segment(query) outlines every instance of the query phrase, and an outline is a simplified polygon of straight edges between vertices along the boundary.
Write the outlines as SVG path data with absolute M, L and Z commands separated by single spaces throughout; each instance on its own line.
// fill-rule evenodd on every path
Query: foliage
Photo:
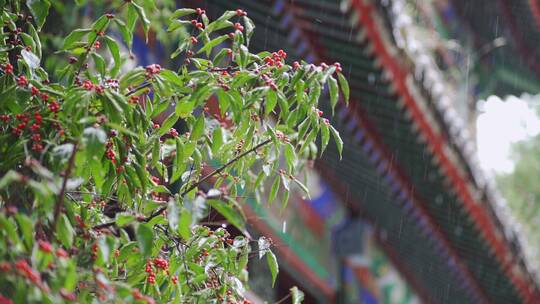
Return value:
M 168 70 L 156 64 L 128 69 L 123 67 L 126 54 L 120 50 L 131 47 L 135 29 L 140 28 L 147 34 L 153 24 L 148 18 L 156 8 L 153 1 L 113 1 L 105 12 L 86 28 L 76 29 L 63 38 L 61 51 L 54 53 L 44 48 L 42 37 L 49 35 L 40 31 L 50 10 L 57 9 L 63 2 L 43 0 L 12 1 L 2 0 L 0 55 L 0 208 L 0 300 L 21 303 L 99 302 L 242 302 L 247 280 L 246 262 L 253 255 L 266 256 L 274 281 L 278 274 L 277 261 L 268 240 L 252 240 L 246 232 L 241 198 L 251 192 L 261 200 L 267 180 L 276 181 L 269 194 L 273 200 L 281 193 L 285 204 L 292 186 L 307 189 L 295 176 L 307 160 L 323 152 L 332 135 L 341 151 L 342 140 L 316 105 L 328 86 L 332 105 L 337 104 L 339 84 L 344 95 L 348 95 L 348 87 L 339 64 L 319 67 L 305 63 L 285 64 L 286 52 L 251 54 L 247 48 L 254 26 L 243 10 L 228 11 L 216 20 L 210 22 L 202 9 L 180 9 L 172 12 L 168 30 L 171 36 L 190 32 L 195 34 L 181 39 L 173 58 L 179 55 L 186 58 L 178 70 Z M 235 228 L 211 229 L 200 222 L 211 212 L 218 213 Z M 43 68 L 44 55 L 58 57 L 53 71 Z M 297 301 L 301 301 L 302 293 L 294 287 L 291 296 Z M 233 237 L 231 233 L 236 228 L 240 233 Z
M 540 182 L 540 160 L 537 155 L 540 155 L 540 134 L 523 142 L 518 142 L 514 147 L 515 157 L 516 161 L 514 171 L 509 174 L 502 174 L 497 177 L 497 183 L 508 202 L 509 207 L 521 225 L 526 237 L 532 248 L 540 248 L 540 242 L 538 236 L 540 236 L 540 189 L 538 185 Z M 533 262 L 538 265 L 540 261 L 537 260 Z

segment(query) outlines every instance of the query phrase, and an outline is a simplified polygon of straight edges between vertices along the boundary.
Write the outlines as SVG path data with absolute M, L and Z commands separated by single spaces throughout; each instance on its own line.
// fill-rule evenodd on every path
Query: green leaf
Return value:
M 348 104 L 350 91 L 348 82 L 342 73 L 338 73 L 338 76 L 339 84 L 343 93 L 344 97 L 344 101 Z
M 293 180 L 306 194 L 309 199 L 310 197 L 309 191 L 308 189 L 306 185 L 305 185 L 296 178 L 293 179 Z
M 40 38 L 38 33 L 34 26 L 30 23 L 28 25 L 28 30 L 33 40 L 35 48 L 33 50 L 38 57 L 41 58 L 42 54 L 42 46 Z
M 268 251 L 266 255 L 267 263 L 271 273 L 272 279 L 272 287 L 274 287 L 274 286 L 277 276 L 279 272 L 279 268 L 276 257 L 274 253 L 270 251 Z
M 245 16 L 244 15 L 243 19 L 245 27 L 246 39 L 246 44 L 249 45 L 250 39 L 253 34 L 255 26 L 251 19 Z
M 116 221 L 117 226 L 122 227 L 127 225 L 134 221 L 135 221 L 136 217 L 134 215 L 126 213 L 118 213 L 116 216 L 115 223 Z
M 174 19 L 187 15 L 192 14 L 196 12 L 195 9 L 183 8 L 184 9 L 179 9 L 172 13 L 170 17 L 171 20 Z
M 121 34 L 123 39 L 127 46 L 129 51 L 131 51 L 133 40 L 133 33 L 128 27 L 125 22 L 117 18 L 113 19 L 116 23 Z
M 61 214 L 56 225 L 56 235 L 59 240 L 60 240 L 64 247 L 68 248 L 72 248 L 71 247 L 73 243 L 74 234 L 74 230 L 69 220 L 65 214 Z
M 44 23 L 48 15 L 49 9 L 51 5 L 49 1 L 47 0 L 26 0 L 26 4 L 33 16 L 36 22 L 38 29 L 39 30 L 40 30 Z
M 121 63 L 120 51 L 119 47 L 117 43 L 113 38 L 109 36 L 105 36 L 105 41 L 107 45 L 112 57 L 114 61 L 114 65 L 113 69 L 111 73 L 112 75 L 116 75 L 120 68 L 122 61 Z
M 228 39 L 228 36 L 226 35 L 222 35 L 218 37 L 214 39 L 213 39 L 204 45 L 197 53 L 198 54 L 199 54 L 206 51 L 206 55 L 209 56 L 212 49 L 214 47 L 226 40 Z
M 332 114 L 334 114 L 334 110 L 339 98 L 338 87 L 336 79 L 334 77 L 330 76 L 328 79 L 328 85 L 330 97 L 332 112 Z
M 297 159 L 296 152 L 295 154 L 294 147 L 289 143 L 285 143 L 284 149 L 284 153 L 285 159 L 287 163 L 290 172 L 294 167 L 295 162 L 296 164 Z
M 186 241 L 190 239 L 191 235 L 191 230 L 192 218 L 191 214 L 187 209 L 183 209 L 180 215 L 180 219 L 178 225 L 178 232 L 182 238 Z
M 157 134 L 160 136 L 161 136 L 168 132 L 175 124 L 178 120 L 179 118 L 176 113 L 173 112 L 162 124 L 160 128 L 157 130 Z
M 321 156 L 322 154 L 326 148 L 329 142 L 330 132 L 329 133 L 329 128 L 325 123 L 321 123 L 323 124 L 320 124 L 321 144 Z
M 148 256 L 151 254 L 153 243 L 153 232 L 152 228 L 145 224 L 139 224 L 136 232 L 137 238 L 141 251 L 142 252 L 144 256 Z
M 64 42 L 62 48 L 63 50 L 67 50 L 71 49 L 79 42 L 81 42 L 81 39 L 92 31 L 92 29 L 76 29 L 70 33 L 64 40 Z
M 269 204 L 272 204 L 276 197 L 279 189 L 280 183 L 280 178 L 278 177 L 276 177 L 273 183 L 269 194 L 268 201 Z
M 343 146 L 343 142 L 340 136 L 338 131 L 332 126 L 330 126 L 330 130 L 333 136 L 341 159 L 342 155 Z
M 304 293 L 301 291 L 295 286 L 290 289 L 290 290 L 292 298 L 292 303 L 290 304 L 301 304 L 304 299 Z
M 139 5 L 132 1 L 131 0 L 131 5 L 135 8 L 137 13 L 139 17 L 142 22 L 142 24 L 145 35 L 146 42 L 148 42 L 148 32 L 150 24 L 150 20 L 147 17 L 143 7 L 139 6 Z
M 16 218 L 19 228 L 22 232 L 23 240 L 28 251 L 29 250 L 30 251 L 33 245 L 33 241 L 34 239 L 33 234 L 34 226 L 30 218 L 27 216 L 21 213 L 17 213 Z
M 203 135 L 205 126 L 205 120 L 204 113 L 201 113 L 195 123 L 192 129 L 190 139 L 194 141 L 195 141 L 201 137 Z
M 265 114 L 267 115 L 271 113 L 275 107 L 277 103 L 277 95 L 275 91 L 271 89 L 270 88 L 267 92 L 265 108 Z
M 164 69 L 162 69 L 160 73 L 160 76 L 164 78 L 166 80 L 170 82 L 179 87 L 183 87 L 184 86 L 184 82 L 182 80 L 177 74 L 172 71 Z
M 213 199 L 210 199 L 206 202 L 219 213 L 230 223 L 234 226 L 241 231 L 244 231 L 244 219 L 242 215 L 229 204 L 225 203 L 225 202 Z
M 212 140 L 212 144 L 211 149 L 213 154 L 215 154 L 219 152 L 223 147 L 225 137 L 224 136 L 223 131 L 221 127 L 216 127 L 213 132 Z
M 0 180 L 0 189 L 2 189 L 9 185 L 13 182 L 17 181 L 21 181 L 23 178 L 23 176 L 17 172 L 12 170 L 9 170 Z

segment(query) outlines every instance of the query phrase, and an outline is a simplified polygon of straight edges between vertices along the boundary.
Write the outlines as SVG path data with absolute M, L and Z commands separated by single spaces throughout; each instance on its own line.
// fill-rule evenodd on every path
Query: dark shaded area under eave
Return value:
M 524 81 L 533 83 L 536 88 L 540 88 L 540 27 L 532 14 L 527 0 L 451 0 L 461 20 L 468 26 L 466 28 L 472 32 L 477 50 L 489 44 L 498 37 L 506 38 L 507 45 L 494 49 L 482 58 L 480 65 L 481 84 L 488 85 L 494 77 L 499 80 L 488 94 L 495 94 L 503 97 L 509 94 L 520 95 L 524 91 L 520 83 Z M 509 71 L 513 74 L 503 77 L 497 73 L 500 68 Z
M 439 174 L 423 144 L 419 144 L 403 111 L 398 106 L 396 98 L 389 90 L 388 83 L 382 79 L 380 70 L 373 65 L 373 57 L 365 55 L 365 47 L 359 43 L 352 43 L 346 38 L 355 36 L 355 30 L 349 27 L 348 16 L 341 14 L 338 1 L 294 1 L 295 5 L 302 6 L 303 11 L 295 17 L 296 22 L 309 34 L 317 38 L 317 43 L 324 46 L 327 58 L 341 62 L 351 82 L 352 94 L 359 101 L 369 120 L 373 122 L 392 154 L 425 202 L 428 210 L 486 292 L 494 303 L 520 302 L 511 284 L 503 274 L 460 204 L 444 185 Z M 343 125 L 338 125 L 346 143 L 343 161 L 338 163 L 335 151 L 331 147 L 323 160 L 354 191 L 353 195 L 364 208 L 372 220 L 383 230 L 387 232 L 389 242 L 396 250 L 407 266 L 430 292 L 435 302 L 456 303 L 471 302 L 458 284 L 461 279 L 448 275 L 452 271 L 427 238 L 421 235 L 415 221 L 399 204 L 397 199 L 379 175 L 365 153 L 358 144 L 353 144 Z M 214 18 L 226 9 L 244 8 L 257 25 L 251 48 L 255 51 L 284 49 L 289 53 L 291 61 L 305 54 L 297 54 L 298 41 L 288 42 L 287 36 L 291 29 L 282 27 L 282 16 L 274 15 L 274 1 L 236 1 L 216 0 L 198 4 L 206 8 L 210 16 Z M 328 114 L 330 109 L 322 109 Z

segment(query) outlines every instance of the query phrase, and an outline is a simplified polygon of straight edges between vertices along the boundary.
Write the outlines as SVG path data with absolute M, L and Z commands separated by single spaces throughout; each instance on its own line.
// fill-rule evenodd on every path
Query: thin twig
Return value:
M 59 194 L 56 203 L 54 212 L 53 223 L 53 229 L 56 225 L 56 223 L 61 211 L 61 209 L 64 203 L 64 198 L 69 177 L 70 176 L 75 164 L 75 158 L 78 146 L 76 141 L 73 145 L 73 150 L 68 161 L 68 165 L 65 172 L 64 171 L 64 176 Z
M 236 162 L 245 156 L 257 150 L 271 142 L 272 142 L 272 139 L 268 139 L 255 146 L 232 159 L 228 162 L 212 172 L 205 176 L 182 192 L 180 195 L 182 197 L 194 189 L 198 187 L 203 183 L 214 176 L 219 174 L 228 167 Z M 167 206 L 163 206 L 151 214 L 147 217 L 140 221 L 144 222 L 148 222 L 157 216 L 163 213 L 167 208 Z M 94 226 L 93 229 L 100 229 L 107 228 L 111 226 L 115 225 L 115 220 L 110 222 Z
M 149 87 L 153 83 L 147 82 L 144 83 L 134 88 L 126 93 L 125 96 L 128 97 L 132 95 L 138 91 L 140 90 Z
M 289 294 L 273 304 L 278 304 L 282 303 L 287 300 L 287 299 L 291 297 L 291 293 L 289 293 Z

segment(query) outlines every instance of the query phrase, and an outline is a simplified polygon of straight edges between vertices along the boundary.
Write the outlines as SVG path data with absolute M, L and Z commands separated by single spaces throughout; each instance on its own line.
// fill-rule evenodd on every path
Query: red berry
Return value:
M 98 41 L 97 41 L 94 43 L 94 47 L 97 51 L 100 47 L 100 42 Z
M 64 249 L 60 248 L 59 247 L 56 251 L 56 255 L 59 257 L 64 258 L 68 258 L 69 256 L 69 255 Z
M 177 137 L 179 135 L 176 129 L 175 128 L 171 128 L 169 131 L 169 135 L 171 135 L 173 137 Z
M 51 244 L 48 242 L 43 240 L 39 240 L 38 243 L 39 249 L 44 252 L 48 253 L 52 253 L 53 252 L 53 248 Z
M 227 34 L 229 39 L 233 40 L 235 36 L 235 34 L 233 33 L 229 33 Z
M 199 22 L 195 24 L 196 28 L 201 29 L 205 28 L 203 27 L 205 26 L 201 23 Z
M 51 112 L 56 113 L 58 112 L 60 108 L 59 104 L 55 101 L 54 100 L 49 103 L 48 107 Z
M 161 126 L 159 124 L 155 123 L 153 125 L 153 129 L 157 129 Z
M 28 81 L 24 75 L 22 75 L 18 77 L 17 82 L 18 86 L 23 87 L 27 86 L 28 85 Z
M 243 31 L 244 29 L 244 28 L 241 24 L 237 22 L 237 23 L 234 24 L 235 29 L 239 31 Z
M 190 38 L 191 44 L 193 44 L 193 45 L 197 43 L 198 43 L 198 41 L 196 37 L 192 36 Z
M 83 89 L 90 91 L 91 90 L 94 88 L 94 84 L 89 80 L 84 80 L 82 84 Z
M 9 63 L 7 63 L 3 65 L 2 68 L 6 74 L 11 74 L 9 75 L 13 74 L 13 66 Z
M 247 13 L 241 9 L 237 9 L 236 12 L 237 16 L 247 16 Z
M 299 68 L 300 68 L 300 63 L 296 61 L 294 61 L 293 64 L 293 69 L 296 70 Z
M 31 96 L 35 96 L 39 94 L 40 92 L 38 88 L 34 86 L 31 86 L 30 90 L 31 92 Z

